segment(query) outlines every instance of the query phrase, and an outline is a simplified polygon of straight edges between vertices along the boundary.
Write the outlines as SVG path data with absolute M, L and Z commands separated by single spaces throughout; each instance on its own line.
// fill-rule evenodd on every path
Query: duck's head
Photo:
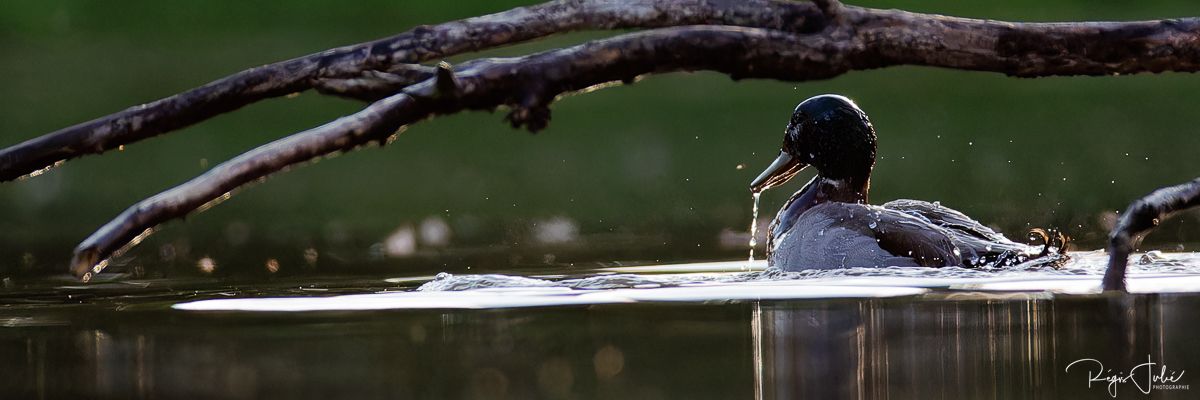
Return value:
M 786 128 L 781 151 L 773 163 L 752 182 L 750 188 L 755 193 L 781 185 L 795 176 L 803 169 L 811 165 L 817 170 L 818 176 L 846 189 L 861 191 L 864 201 L 876 152 L 876 134 L 866 114 L 851 99 L 838 95 L 827 94 L 813 97 L 801 102 L 796 108 Z

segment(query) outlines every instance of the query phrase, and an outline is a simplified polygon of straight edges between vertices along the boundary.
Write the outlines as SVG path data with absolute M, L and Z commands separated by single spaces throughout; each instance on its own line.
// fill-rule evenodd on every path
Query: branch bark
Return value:
M 522 42 L 555 34 L 587 29 L 651 28 L 687 25 L 728 25 L 766 28 L 792 32 L 814 32 L 821 28 L 822 16 L 811 4 L 785 1 L 753 0 L 558 0 L 534 6 L 518 8 L 494 14 L 429 26 L 421 26 L 389 38 L 333 49 L 290 60 L 246 70 L 191 90 L 28 140 L 0 151 L 0 181 L 7 181 L 45 170 L 59 162 L 90 154 L 97 154 L 131 143 L 185 127 L 258 101 L 304 91 L 315 87 L 327 92 L 362 99 L 362 87 L 354 87 L 355 83 L 371 84 L 366 81 L 352 81 L 374 71 L 387 71 L 396 67 Z M 373 91 L 375 99 L 384 97 Z
M 1200 18 L 1136 22 L 1012 23 L 843 6 L 835 1 L 821 1 L 819 5 L 763 0 L 563 0 L 430 27 L 420 27 L 395 37 L 333 50 L 246 71 L 197 89 L 59 131 L 0 151 L 0 178 L 9 179 L 36 171 L 62 159 L 93 153 L 176 129 L 265 98 L 315 88 L 323 93 L 377 101 L 358 113 L 268 144 L 237 157 L 188 182 L 134 205 L 79 245 L 71 270 L 86 279 L 103 268 L 105 259 L 140 240 L 156 226 L 229 196 L 229 192 L 296 163 L 375 142 L 384 143 L 398 128 L 431 116 L 506 106 L 512 109 L 505 119 L 536 132 L 549 122 L 549 106 L 559 95 L 613 82 L 633 82 L 639 75 L 680 71 L 709 70 L 725 73 L 735 79 L 764 78 L 797 81 L 829 78 L 849 71 L 907 64 L 1003 73 L 1014 76 L 1097 75 L 1200 70 Z M 573 30 L 669 26 L 518 58 L 474 60 L 452 69 L 421 66 L 414 63 Z
M 1178 212 L 1200 206 L 1200 178 L 1192 181 L 1174 186 L 1161 188 L 1132 203 L 1123 214 L 1110 234 L 1108 243 L 1109 263 L 1102 282 L 1103 291 L 1126 291 L 1126 272 L 1129 255 L 1145 235 L 1151 231 L 1167 218 Z
M 1196 70 L 1197 46 L 1197 20 L 1188 19 L 1119 23 L 1013 23 L 956 18 L 845 6 L 835 1 L 818 1 L 818 5 L 774 0 L 559 0 L 535 6 L 431 26 L 422 26 L 392 37 L 331 50 L 248 70 L 182 93 L 67 128 L 0 150 L 0 180 L 10 180 L 46 169 L 63 160 L 98 153 L 184 127 L 261 100 L 316 88 L 328 93 L 363 99 L 378 99 L 386 96 L 373 79 L 361 79 L 372 71 L 385 71 L 402 66 L 534 39 L 557 33 L 586 29 L 652 28 L 688 25 L 726 25 L 763 28 L 793 33 L 817 33 L 835 24 L 840 28 L 830 34 L 895 46 L 879 49 L 879 55 L 913 64 L 970 69 L 984 61 L 1009 60 L 1005 68 L 981 68 L 1017 76 L 1038 76 L 1068 74 L 1094 75 Z
M 772 76 L 795 80 L 826 78 L 841 71 L 831 68 L 823 51 L 833 42 L 822 36 L 800 36 L 768 30 L 722 26 L 696 26 L 653 30 L 517 58 L 482 59 L 462 64 L 455 73 L 435 72 L 433 77 L 374 103 L 358 113 L 264 145 L 217 166 L 201 176 L 135 204 L 83 241 L 76 249 L 71 270 L 85 282 L 106 266 L 105 260 L 140 242 L 158 225 L 229 197 L 231 191 L 294 164 L 373 142 L 382 144 L 401 126 L 432 116 L 471 109 L 490 110 L 506 104 L 513 108 L 506 118 L 515 126 L 536 130 L 546 126 L 549 118 L 548 105 L 560 95 L 614 81 L 633 82 L 638 75 L 685 70 L 711 70 L 744 77 Z

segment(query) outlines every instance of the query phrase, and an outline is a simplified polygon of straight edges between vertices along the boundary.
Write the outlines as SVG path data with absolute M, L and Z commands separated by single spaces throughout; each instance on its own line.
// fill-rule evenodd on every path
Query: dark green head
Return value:
M 773 164 L 752 182 L 751 191 L 758 192 L 780 185 L 788 181 L 804 168 L 810 165 L 817 169 L 818 175 L 828 180 L 845 184 L 853 190 L 862 190 L 864 195 L 869 182 L 870 174 L 875 162 L 876 144 L 876 134 L 866 114 L 851 99 L 838 95 L 820 95 L 805 100 L 797 106 L 786 129 L 781 152 Z

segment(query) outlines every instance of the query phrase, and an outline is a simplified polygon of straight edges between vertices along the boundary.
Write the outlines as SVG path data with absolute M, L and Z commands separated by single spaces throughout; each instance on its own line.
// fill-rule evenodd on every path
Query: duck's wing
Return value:
M 925 220 L 939 227 L 987 241 L 995 242 L 1014 243 L 1001 234 L 956 210 L 939 204 L 916 200 L 900 199 L 885 203 L 882 207 L 891 210 L 899 211 Z
M 954 243 L 943 230 L 922 219 L 897 211 L 861 204 L 837 203 L 823 203 L 804 212 L 792 227 L 776 240 L 776 246 L 769 256 L 770 264 L 787 270 L 868 267 L 911 266 L 937 267 L 963 264 Z
M 882 207 L 917 217 L 945 230 L 949 237 L 960 250 L 963 259 L 968 266 L 1004 266 L 1015 265 L 1047 254 L 1045 250 L 1012 241 L 999 232 L 987 227 L 956 210 L 938 204 L 915 200 L 901 199 L 886 203 Z
M 929 267 L 952 266 L 959 266 L 963 265 L 960 251 L 955 240 L 943 229 L 929 221 L 907 213 L 880 207 L 871 207 L 871 213 L 868 217 L 868 224 L 880 247 L 898 256 L 910 257 L 921 266 Z M 869 224 L 873 217 L 875 224 Z

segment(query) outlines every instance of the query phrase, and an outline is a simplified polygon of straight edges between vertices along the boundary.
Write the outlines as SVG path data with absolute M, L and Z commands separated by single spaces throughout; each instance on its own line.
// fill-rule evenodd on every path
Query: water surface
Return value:
M 623 266 L 570 272 L 548 269 L 545 274 L 327 278 L 242 285 L 220 280 L 124 280 L 82 286 L 64 279 L 9 283 L 0 300 L 0 390 L 16 398 L 98 397 L 103 398 L 189 397 L 194 398 L 798 398 L 802 397 L 895 398 L 1106 398 L 1107 384 L 1087 382 L 1091 361 L 1066 368 L 1073 361 L 1091 358 L 1118 372 L 1151 360 L 1187 385 L 1200 350 L 1191 337 L 1198 327 L 1192 313 L 1200 304 L 1200 255 L 1191 253 L 1137 254 L 1129 284 L 1135 295 L 1095 294 L 1104 254 L 1084 251 L 1060 270 L 872 269 L 786 273 L 757 265 L 745 272 L 746 261 L 672 265 Z M 1150 389 L 1154 398 L 1195 398 L 1192 389 Z M 1121 398 L 1142 396 L 1132 380 L 1114 387 Z

